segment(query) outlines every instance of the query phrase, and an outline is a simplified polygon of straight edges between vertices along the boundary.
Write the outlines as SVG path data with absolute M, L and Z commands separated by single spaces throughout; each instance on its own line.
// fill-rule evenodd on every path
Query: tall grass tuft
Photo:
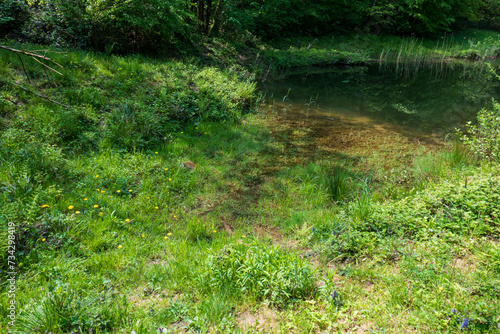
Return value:
M 345 170 L 340 167 L 336 167 L 331 169 L 327 174 L 323 176 L 323 182 L 326 188 L 328 194 L 330 198 L 334 201 L 342 201 L 346 199 L 349 194 L 349 190 L 350 176 Z

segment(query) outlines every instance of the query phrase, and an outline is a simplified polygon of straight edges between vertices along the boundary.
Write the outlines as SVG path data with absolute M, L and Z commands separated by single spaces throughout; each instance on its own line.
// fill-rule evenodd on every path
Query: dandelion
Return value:
M 126 224 L 127 223 L 130 222 L 130 219 L 125 219 Z
M 168 235 L 166 236 L 171 236 L 173 234 L 170 232 L 166 234 Z
M 180 133 L 183 134 L 183 132 Z
M 75 206 L 71 205 L 67 208 L 70 210 L 74 209 L 74 207 Z
M 176 215 L 172 216 L 175 218 L 176 218 Z
M 150 199 L 150 197 L 146 197 L 146 199 Z
M 168 168 L 165 168 L 165 171 L 168 171 Z
M 100 190 L 98 187 L 97 189 L 98 193 Z
M 118 245 L 118 249 L 121 249 L 122 247 L 122 245 Z
M 244 235 L 242 235 L 242 238 L 246 238 L 246 236 Z
M 80 211 L 76 211 L 75 214 L 80 214 Z
M 158 152 L 155 152 L 155 154 L 158 154 Z
M 170 181 L 171 181 L 171 178 L 167 179 Z
M 102 216 L 103 214 L 103 212 L 100 212 L 99 215 Z
M 157 206 L 154 208 L 157 210 L 160 208 Z
M 93 206 L 93 208 L 98 208 L 100 206 L 96 204 L 96 205 Z
M 146 237 L 144 236 L 146 235 L 142 234 L 142 238 Z
M 207 132 L 204 133 L 207 134 Z
M 130 192 L 132 192 L 131 188 L 129 191 Z
M 102 190 L 101 193 L 104 193 L 105 191 L 106 190 Z
M 168 240 L 168 236 L 164 236 L 165 241 L 167 238 Z
M 120 190 L 115 191 L 118 193 L 119 193 L 122 191 Z
M 87 201 L 88 199 L 89 198 L 84 198 L 84 201 Z
M 217 233 L 217 230 L 213 230 L 213 233 Z
M 99 178 L 99 175 L 95 175 L 96 178 Z
M 43 237 L 42 242 L 45 242 L 47 240 L 44 238 Z
M 443 289 L 443 287 L 439 287 L 439 290 L 442 291 Z
M 460 327 L 462 329 L 467 328 L 469 326 L 469 322 L 468 318 L 464 318 Z
M 42 208 L 46 208 L 51 207 L 49 205 L 45 204 L 40 207 Z

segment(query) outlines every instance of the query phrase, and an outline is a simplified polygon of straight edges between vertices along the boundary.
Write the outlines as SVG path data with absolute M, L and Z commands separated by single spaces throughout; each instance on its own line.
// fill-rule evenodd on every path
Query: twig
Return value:
M 11 84 L 20 88 L 27 92 L 28 92 L 35 95 L 39 97 L 47 100 L 58 105 L 68 108 L 73 108 L 72 106 L 66 105 L 56 101 L 46 96 L 39 94 L 28 89 L 24 87 L 19 85 L 12 82 L 10 82 Z
M 24 63 L 20 55 L 18 53 L 17 55 L 18 57 L 21 62 L 23 69 L 24 72 L 26 77 L 31 84 L 31 80 L 28 74 L 24 65 Z
M 49 69 L 62 76 L 64 75 L 53 68 L 47 65 L 35 58 L 32 58 L 36 61 L 45 67 Z

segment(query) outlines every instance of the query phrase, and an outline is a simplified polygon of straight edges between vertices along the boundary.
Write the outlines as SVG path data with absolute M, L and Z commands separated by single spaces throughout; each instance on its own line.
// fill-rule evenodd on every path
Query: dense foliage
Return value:
M 282 38 L 300 35 L 307 36 L 317 36 L 336 33 L 403 34 L 428 35 L 442 32 L 479 21 L 492 28 L 496 27 L 496 14 L 500 5 L 497 1 L 468 0 L 464 1 L 452 0 L 400 0 L 310 1 L 290 0 L 226 1 L 200 0 L 191 2 L 183 0 L 164 1 L 154 0 L 101 1 L 95 0 L 43 1 L 4 0 L 0 6 L 0 34 L 4 36 L 12 32 L 34 42 L 64 44 L 82 47 L 89 47 L 100 51 L 124 53 L 142 51 L 155 52 L 168 50 L 172 52 L 172 48 L 198 40 L 201 36 L 220 35 L 231 39 L 249 32 L 265 40 L 278 40 Z

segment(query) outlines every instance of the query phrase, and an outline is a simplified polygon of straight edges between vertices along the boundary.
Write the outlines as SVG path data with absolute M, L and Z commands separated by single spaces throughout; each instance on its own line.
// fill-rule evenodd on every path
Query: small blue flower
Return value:
M 162 333 L 162 328 L 160 327 L 159 326 L 158 331 L 160 334 Z
M 468 318 L 464 318 L 460 327 L 462 329 L 467 328 L 469 326 L 469 322 Z
M 338 295 L 337 294 L 336 290 L 334 290 L 332 294 L 332 298 L 335 299 L 336 299 Z
M 89 329 L 89 333 L 93 333 L 92 329 Z
M 314 233 L 316 231 L 315 227 L 312 227 L 312 232 Z
M 456 314 L 456 309 L 454 308 L 450 311 L 454 314 Z

